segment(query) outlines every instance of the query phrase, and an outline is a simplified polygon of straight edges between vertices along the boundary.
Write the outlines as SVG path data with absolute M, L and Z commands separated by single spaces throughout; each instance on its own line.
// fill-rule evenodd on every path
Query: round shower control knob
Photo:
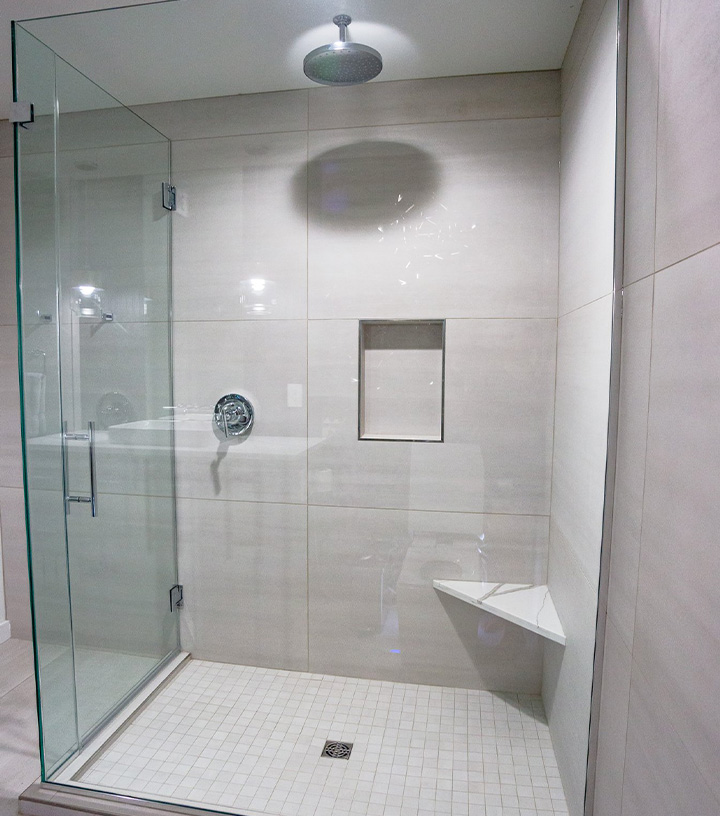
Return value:
M 214 411 L 214 421 L 219 430 L 227 437 L 245 436 L 249 434 L 254 422 L 254 409 L 249 400 L 238 394 L 229 394 L 222 397 L 216 404 Z

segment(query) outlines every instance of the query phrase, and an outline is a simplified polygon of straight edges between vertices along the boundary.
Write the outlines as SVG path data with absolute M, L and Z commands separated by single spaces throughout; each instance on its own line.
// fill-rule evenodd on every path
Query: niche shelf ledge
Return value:
M 562 645 L 566 644 L 566 638 L 547 585 L 520 584 L 448 580 L 433 580 L 433 587 L 438 590 L 468 603 Z

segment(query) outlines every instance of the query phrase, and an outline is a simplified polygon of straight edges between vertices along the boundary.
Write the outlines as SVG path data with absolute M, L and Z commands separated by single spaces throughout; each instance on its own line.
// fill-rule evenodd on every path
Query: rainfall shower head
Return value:
M 379 52 L 366 45 L 346 41 L 346 30 L 351 21 L 350 15 L 341 14 L 334 17 L 333 21 L 339 28 L 339 41 L 314 49 L 304 59 L 303 69 L 306 76 L 313 81 L 320 84 L 336 86 L 346 86 L 364 83 L 376 77 L 382 71 L 382 58 Z

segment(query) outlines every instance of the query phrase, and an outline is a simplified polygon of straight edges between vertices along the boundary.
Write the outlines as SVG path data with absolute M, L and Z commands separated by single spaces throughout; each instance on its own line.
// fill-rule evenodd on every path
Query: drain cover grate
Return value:
M 332 758 L 348 759 L 352 751 L 353 743 L 351 743 L 328 740 L 325 744 L 321 756 Z

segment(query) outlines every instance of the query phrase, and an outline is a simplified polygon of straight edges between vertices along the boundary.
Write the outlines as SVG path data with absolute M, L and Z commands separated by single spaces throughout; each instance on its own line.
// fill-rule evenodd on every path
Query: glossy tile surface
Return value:
M 309 501 L 314 504 L 509 513 L 546 514 L 549 508 L 549 472 L 551 451 L 555 350 L 555 321 L 546 320 L 449 320 L 446 325 L 445 433 L 443 444 L 357 440 L 357 321 L 309 321 L 309 437 L 322 440 L 309 449 Z
M 560 269 L 559 314 L 563 315 L 612 291 L 614 244 L 616 120 L 616 42 L 617 10 L 615 2 L 607 2 L 563 109 L 561 124 L 560 185 Z
M 598 739 L 597 768 L 595 776 L 594 803 L 594 816 L 619 816 L 622 812 L 622 782 L 625 762 L 631 670 L 631 654 L 611 619 L 607 623 L 603 663 L 602 696 L 599 717 L 602 724 Z
M 309 92 L 309 126 L 311 130 L 394 124 L 415 124 L 425 122 L 547 117 L 559 115 L 559 76 L 557 71 L 447 77 L 428 79 L 373 83 L 340 89 L 324 88 L 312 88 Z
M 539 691 L 542 645 L 539 637 L 454 598 L 438 593 L 433 587 L 433 579 L 543 582 L 547 528 L 545 518 L 320 507 L 309 507 L 309 578 L 310 668 L 314 671 L 414 682 L 531 692 Z
M 32 636 L 26 536 L 25 532 L 24 495 L 22 488 L 10 488 L 0 487 L 0 529 L 2 536 L 3 576 L 5 587 L 6 616 L 11 622 L 12 636 L 29 640 Z
M 720 801 L 710 788 L 708 779 L 702 775 L 679 736 L 668 722 L 666 709 L 660 708 L 654 695 L 645 685 L 648 676 L 634 670 L 630 698 L 625 773 L 623 783 L 623 816 L 643 816 L 647 813 L 671 813 L 675 816 L 695 816 L 699 814 L 713 814 L 720 811 Z
M 14 209 L 14 171 L 12 158 L 0 158 L 0 201 L 2 205 L 3 217 L 0 221 L 0 326 L 16 324 L 17 320 L 15 289 L 16 274 L 15 263 L 15 232 Z
M 624 278 L 626 285 L 653 273 L 655 269 L 655 218 L 656 196 L 658 95 L 660 20 L 660 0 L 635 0 L 630 6 L 628 18 L 630 47 L 628 51 L 626 149 L 625 220 Z
M 307 91 L 300 90 L 271 93 L 248 94 L 194 99 L 136 106 L 133 110 L 174 142 L 197 139 L 263 133 L 274 133 L 305 130 L 307 126 Z
M 689 0 L 680 4 L 663 0 L 661 7 L 660 72 L 660 87 L 658 107 L 656 265 L 658 270 L 720 242 L 720 225 L 716 216 L 720 205 L 720 167 L 716 158 L 720 152 L 720 123 L 716 114 L 720 103 L 720 84 L 717 80 L 717 42 L 720 35 L 720 20 L 714 0 Z
M 0 485 L 10 487 L 22 487 L 22 462 L 20 428 L 20 399 L 17 368 L 17 329 L 15 325 L 0 326 Z
M 225 810 L 232 813 L 266 813 L 284 816 L 350 816 L 418 816 L 422 813 L 461 816 L 483 814 L 568 814 L 539 697 L 343 678 L 324 675 L 277 671 L 194 660 L 185 666 L 81 776 L 82 785 Z M 347 761 L 320 757 L 327 738 L 353 742 L 352 753 Z
M 716 305 L 720 296 L 720 247 L 716 247 L 656 275 L 645 496 L 633 656 L 647 678 L 649 698 L 664 712 L 716 796 L 720 799 L 720 782 L 715 772 L 716 758 L 720 753 L 720 713 L 715 703 L 720 695 L 720 679 L 715 669 L 720 643 L 720 626 L 716 612 L 716 577 L 720 568 L 720 552 L 715 544 L 719 520 L 716 475 L 720 467 L 720 380 L 716 363 L 716 351 L 720 336 Z
M 176 322 L 174 331 L 175 371 L 175 400 L 179 407 L 176 433 L 178 496 L 256 501 L 305 502 L 307 433 L 305 399 L 306 361 L 306 323 L 301 321 Z M 215 404 L 224 394 L 239 393 L 250 400 L 255 410 L 255 422 L 251 435 L 245 440 L 227 441 L 215 433 L 212 415 Z M 300 387 L 300 407 L 288 407 L 288 389 L 290 385 Z
M 552 518 L 567 544 L 571 547 L 590 582 L 596 585 L 599 571 L 605 484 L 605 466 L 607 454 L 607 429 L 612 303 L 611 295 L 560 318 L 558 338 L 558 363 L 555 414 L 555 437 L 553 471 Z
M 306 671 L 308 662 L 307 641 L 307 528 L 305 507 L 280 504 L 180 499 L 178 503 L 180 581 L 186 586 L 185 603 L 181 622 L 182 647 L 199 658 Z
M 585 790 L 588 742 L 597 610 L 597 584 L 590 584 L 568 544 L 551 522 L 548 573 L 548 584 L 566 636 L 566 646 L 545 641 L 542 687 L 542 695 L 571 813 L 581 814 Z
M 0 732 L 4 736 L 0 743 L 0 816 L 16 816 L 18 811 L 18 797 L 26 787 L 34 782 L 40 774 L 38 750 L 37 716 L 35 686 L 32 670 L 32 646 L 30 642 L 13 638 L 0 645 L 0 670 L 5 678 L 0 684 Z
M 198 139 L 176 143 L 173 147 L 173 180 L 180 196 L 179 211 L 173 222 L 173 299 L 175 320 L 259 319 L 264 318 L 304 318 L 306 313 L 306 248 L 307 242 L 306 183 L 307 136 L 304 132 L 228 138 Z
M 309 317 L 315 318 L 550 317 L 555 315 L 557 271 L 558 119 L 529 119 L 479 122 L 460 122 L 311 132 L 308 171 L 308 263 Z
M 652 318 L 653 279 L 649 278 L 625 288 L 623 295 L 623 332 L 618 435 L 608 604 L 609 614 L 628 648 L 632 647 L 634 630 L 645 479 L 645 460 L 650 369 Z

